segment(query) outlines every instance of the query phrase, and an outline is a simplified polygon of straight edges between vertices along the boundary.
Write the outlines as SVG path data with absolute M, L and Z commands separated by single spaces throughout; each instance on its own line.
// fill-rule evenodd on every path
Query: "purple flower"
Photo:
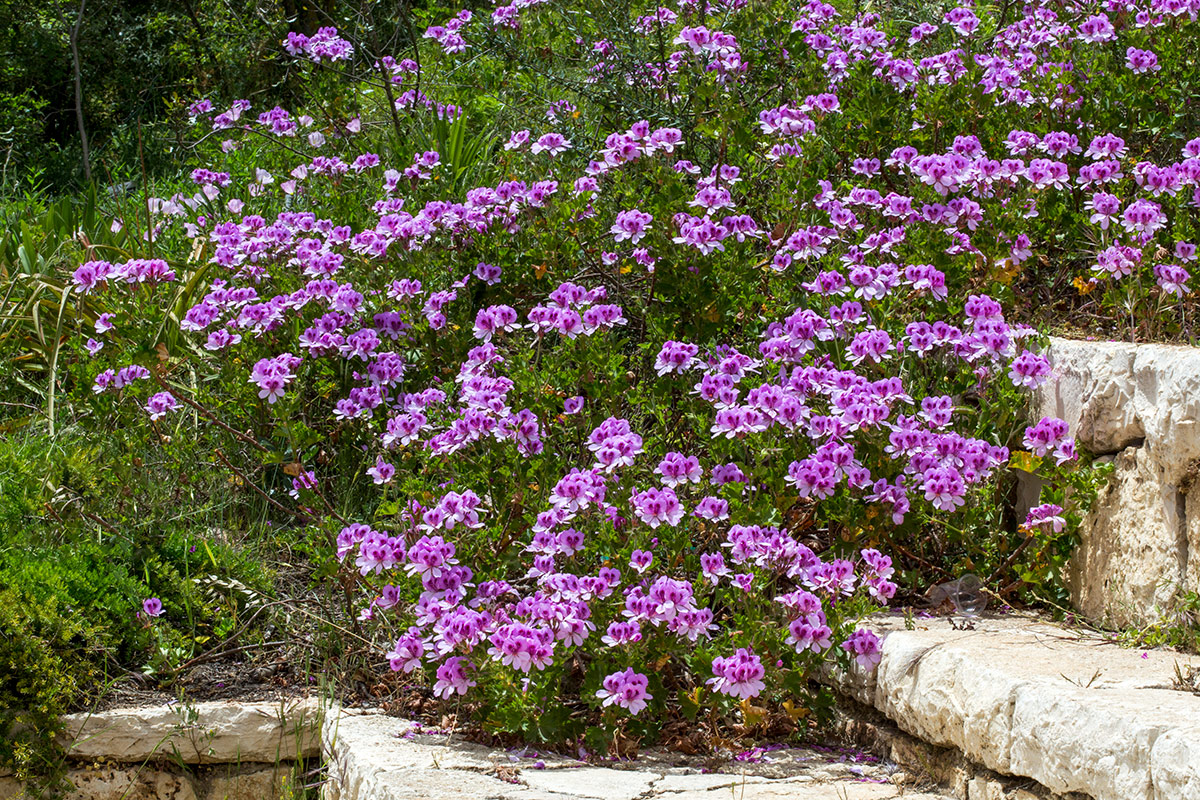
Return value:
M 1024 446 L 1039 456 L 1044 456 L 1048 453 L 1057 449 L 1066 441 L 1069 431 L 1069 424 L 1062 419 L 1050 417 L 1043 417 L 1036 425 L 1026 428 L 1023 442 Z
M 1009 376 L 1014 386 L 1035 389 L 1042 385 L 1052 377 L 1051 365 L 1048 359 L 1038 354 L 1025 350 L 1011 362 Z
M 547 133 L 540 137 L 530 148 L 532 153 L 537 154 L 544 152 L 548 153 L 552 157 L 564 152 L 572 147 L 572 143 L 559 133 Z
M 758 695 L 765 687 L 763 680 L 765 672 L 760 658 L 745 648 L 740 648 L 732 656 L 715 658 L 712 666 L 714 677 L 706 681 L 716 692 L 745 700 Z
M 1128 47 L 1126 53 L 1126 66 L 1135 74 L 1157 71 L 1161 69 L 1156 54 L 1148 50 L 1140 50 L 1133 47 Z
M 260 359 L 255 365 L 248 382 L 257 384 L 260 390 L 258 396 L 272 404 L 282 397 L 287 386 L 295 377 L 293 370 L 300 364 L 301 359 L 288 353 L 284 353 L 277 357 Z
M 603 679 L 602 687 L 595 695 L 602 701 L 602 708 L 614 704 L 623 708 L 635 715 L 647 707 L 647 701 L 654 698 L 648 691 L 648 679 L 645 675 L 635 672 L 631 667 L 621 672 L 614 672 Z
M 149 413 L 151 420 L 157 420 L 169 413 L 177 410 L 179 404 L 175 397 L 169 392 L 164 391 L 151 396 L 146 403 L 145 410 Z
M 641 641 L 642 636 L 639 624 L 635 621 L 628 622 L 614 622 L 609 625 L 606 633 L 600 640 L 609 647 L 616 647 L 628 643 Z
M 99 285 L 107 281 L 109 277 L 115 273 L 115 269 L 111 263 L 103 261 L 89 261 L 76 269 L 73 275 L 73 281 L 82 294 L 86 294 Z
M 633 244 L 640 242 L 651 225 L 653 218 L 650 214 L 633 209 L 619 212 L 614 223 L 610 229 L 616 242 L 629 241 Z
M 1024 523 L 1027 528 L 1060 533 L 1065 529 L 1066 521 L 1062 516 L 1063 509 L 1056 504 L 1048 503 L 1031 508 Z
M 688 456 L 675 452 L 669 452 L 655 470 L 661 477 L 661 481 L 665 486 L 674 487 L 690 483 L 699 483 L 703 473 L 698 460 L 695 456 Z
M 788 626 L 788 636 L 784 638 L 786 643 L 794 647 L 797 653 L 802 653 L 808 650 L 817 654 L 823 653 L 832 646 L 832 630 L 825 622 L 825 614 L 818 609 L 816 612 L 805 615 L 792 621 Z
M 858 629 L 850 637 L 841 644 L 842 648 L 853 655 L 857 664 L 863 669 L 868 670 L 872 669 L 880 663 L 882 656 L 879 637 L 868 629 Z
M 142 604 L 142 611 L 149 617 L 160 617 L 164 612 L 163 603 L 159 598 L 155 597 L 145 598 Z
M 437 680 L 433 688 L 434 694 L 446 700 L 455 694 L 465 695 L 469 688 L 476 686 L 476 683 L 467 677 L 467 671 L 472 665 L 463 658 L 455 656 L 446 660 L 437 670 Z
M 568 415 L 573 415 L 579 413 L 582 409 L 584 405 L 584 398 L 581 396 L 573 396 L 575 397 L 566 398 L 563 405 L 564 413 Z
M 94 324 L 95 331 L 98 335 L 105 333 L 114 327 L 113 320 L 116 314 L 110 313 L 102 313 L 97 318 Z
M 677 526 L 681 520 L 685 512 L 674 491 L 670 488 L 658 489 L 654 487 L 644 491 L 633 494 L 630 499 L 630 503 L 637 517 L 652 528 L 656 528 L 663 524 L 673 527 Z
M 700 348 L 696 345 L 668 340 L 663 345 L 655 361 L 655 370 L 660 376 L 672 372 L 681 374 L 692 367 Z
M 372 478 L 376 485 L 390 483 L 395 474 L 395 467 L 391 464 L 383 460 L 382 456 L 378 456 L 375 465 L 368 469 L 367 472 Z
M 1165 293 L 1173 294 L 1180 299 L 1190 291 L 1186 284 L 1190 277 L 1188 271 L 1179 265 L 1171 264 L 1157 264 L 1154 268 L 1154 273 L 1158 284 Z
M 695 517 L 712 521 L 721 521 L 729 518 L 729 502 L 718 497 L 706 496 L 698 502 L 693 512 Z
M 392 670 L 410 673 L 420 666 L 426 650 L 418 628 L 414 627 L 398 639 L 393 649 L 386 654 Z

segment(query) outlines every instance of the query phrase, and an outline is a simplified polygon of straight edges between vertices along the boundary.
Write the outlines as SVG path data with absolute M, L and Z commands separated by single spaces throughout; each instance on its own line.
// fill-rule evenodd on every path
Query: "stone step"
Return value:
M 1200 800 L 1200 695 L 1173 687 L 1178 669 L 1183 676 L 1200 669 L 1200 658 L 1162 650 L 1141 651 L 1122 648 L 1102 634 L 1050 624 L 1040 619 L 1015 616 L 973 620 L 973 630 L 956 630 L 946 618 L 909 620 L 896 613 L 874 617 L 872 627 L 884 637 L 882 662 L 876 671 L 833 675 L 828 679 L 845 694 L 881 712 L 904 732 L 933 745 L 955 749 L 973 762 L 1003 775 L 1027 778 L 1058 794 L 1080 793 L 1095 800 Z
M 270 765 L 321 755 L 327 765 L 323 800 L 456 800 L 476 797 L 503 800 L 695 800 L 730 795 L 741 800 L 891 800 L 938 800 L 942 795 L 916 792 L 922 770 L 909 765 L 927 757 L 900 758 L 894 736 L 887 754 L 904 769 L 859 752 L 797 747 L 760 750 L 717 761 L 651 750 L 634 761 L 601 766 L 550 754 L 486 748 L 399 718 L 318 705 L 312 700 L 288 703 L 218 703 L 117 710 L 67 719 L 72 763 L 126 764 L 137 773 L 124 784 L 78 767 L 72 775 L 93 787 L 76 798 L 160 797 L 165 782 L 195 789 L 164 794 L 182 797 L 234 797 L 222 781 L 255 781 L 256 790 L 268 795 L 280 772 Z M 1120 648 L 1104 635 L 1016 615 L 974 619 L 970 630 L 955 629 L 947 618 L 917 619 L 882 613 L 870 623 L 883 637 L 883 659 L 877 671 L 830 675 L 827 679 L 846 695 L 884 716 L 922 748 L 943 748 L 966 764 L 952 790 L 958 800 L 1029 800 L 1056 796 L 1102 800 L 1200 800 L 1200 694 L 1175 688 L 1178 676 L 1200 675 L 1200 657 Z M 232 763 L 242 771 L 191 777 L 172 766 L 182 764 L 203 771 Z M 10 777 L 0 779 L 0 797 L 20 796 L 20 786 Z
M 322 709 L 316 698 L 256 702 L 210 701 L 117 709 L 91 714 L 72 714 L 64 717 L 64 730 L 58 740 L 69 758 L 80 760 L 104 760 L 133 763 L 158 760 L 172 760 L 188 764 L 259 762 L 269 763 L 314 757 L 320 754 L 319 728 Z
M 327 720 L 323 735 L 328 761 L 322 800 L 466 800 L 471 797 L 492 800 L 793 800 L 950 800 L 943 795 L 907 790 L 890 781 L 895 768 L 865 754 L 795 747 L 753 753 L 718 764 L 664 751 L 647 751 L 635 760 L 612 766 L 596 766 L 569 758 L 527 750 L 519 752 L 491 749 L 463 741 L 462 737 L 424 730 L 414 722 L 381 715 L 344 712 Z

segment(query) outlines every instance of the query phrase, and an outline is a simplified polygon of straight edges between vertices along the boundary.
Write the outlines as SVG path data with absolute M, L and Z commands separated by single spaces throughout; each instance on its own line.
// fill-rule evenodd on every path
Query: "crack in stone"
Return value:
M 666 773 L 660 773 L 653 779 L 652 779 L 646 790 L 637 796 L 634 800 L 648 800 L 656 795 L 655 785 L 666 778 Z

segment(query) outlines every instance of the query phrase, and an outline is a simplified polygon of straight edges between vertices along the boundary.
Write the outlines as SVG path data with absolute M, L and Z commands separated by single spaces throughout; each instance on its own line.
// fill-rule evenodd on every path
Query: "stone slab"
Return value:
M 906 630 L 903 617 L 879 614 L 870 624 L 884 637 L 882 662 L 874 674 L 860 671 L 830 676 L 833 683 L 853 698 L 880 711 L 905 732 L 937 746 L 955 748 L 971 760 L 1000 774 L 1030 778 L 1055 793 L 1079 792 L 1097 800 L 1200 800 L 1200 695 L 1171 688 L 1176 666 L 1200 665 L 1200 657 L 1157 650 L 1125 650 L 1099 634 L 1068 629 L 1031 618 L 1015 617 L 976 620 L 974 630 L 954 630 L 946 619 L 917 620 L 915 630 Z
M 494 750 L 461 741 L 461 737 L 425 731 L 412 722 L 380 715 L 343 712 L 331 717 L 322 732 L 327 758 L 327 780 L 322 789 L 322 800 L 552 800 L 713 800 L 728 797 L 740 800 L 889 800 L 903 796 L 911 800 L 947 800 L 941 796 L 910 791 L 890 781 L 890 766 L 868 757 L 860 762 L 843 754 L 829 754 L 799 747 L 752 754 L 750 763 L 732 761 L 719 772 L 679 754 L 650 751 L 638 759 L 609 767 L 541 753 Z
M 190 764 L 261 762 L 272 763 L 320 755 L 320 706 L 316 699 L 246 703 L 219 701 L 113 710 L 89 714 L 75 714 L 64 717 L 65 731 L 59 740 L 70 758 L 138 763 L 156 760 L 178 760 Z

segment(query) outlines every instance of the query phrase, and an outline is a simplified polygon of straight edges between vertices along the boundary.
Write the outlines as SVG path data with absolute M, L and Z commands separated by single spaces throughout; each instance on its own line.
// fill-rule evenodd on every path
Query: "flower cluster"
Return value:
M 1070 51 L 1092 54 L 1131 32 L 1124 15 L 1060 13 L 1036 2 L 1000 28 L 965 4 L 909 29 L 820 2 L 796 4 L 782 27 L 736 2 L 716 2 L 723 31 L 693 4 L 638 10 L 631 24 L 672 52 L 580 37 L 572 54 L 592 84 L 615 79 L 662 113 L 601 116 L 582 93 L 515 121 L 508 139 L 466 146 L 480 109 L 437 102 L 442 86 L 414 60 L 380 59 L 397 97 L 379 118 L 420 131 L 418 152 L 389 153 L 360 116 L 314 131 L 330 110 L 267 109 L 243 129 L 244 100 L 211 121 L 234 138 L 222 161 L 195 171 L 188 192 L 155 205 L 158 242 L 187 249 L 189 301 L 169 310 L 205 374 L 236 375 L 230 432 L 288 451 L 293 498 L 336 539 L 336 558 L 367 593 L 361 617 L 389 632 L 391 668 L 427 677 L 443 700 L 495 685 L 549 686 L 582 669 L 589 702 L 635 715 L 668 697 L 657 682 L 693 669 L 698 649 L 711 656 L 711 673 L 686 679 L 742 701 L 783 686 L 778 677 L 832 659 L 870 669 L 880 661 L 880 641 L 859 619 L 898 594 L 898 565 L 870 544 L 883 526 L 918 536 L 943 515 L 967 515 L 1008 461 L 1012 420 L 994 411 L 1055 378 L 1031 328 L 1013 322 L 1001 303 L 1013 274 L 1042 245 L 1031 220 L 1071 206 L 1094 228 L 1096 279 L 1120 281 L 1150 264 L 1164 296 L 1186 297 L 1195 253 L 1174 213 L 1200 179 L 1200 140 L 1189 141 L 1173 163 L 1124 163 L 1131 145 L 1117 133 L 1064 122 L 1087 113 L 1073 82 Z M 537 41 L 550 4 L 520 1 L 477 16 L 465 11 L 425 31 L 421 64 L 488 57 L 483 43 Z M 131 308 L 176 276 L 166 261 L 133 258 L 120 266 L 92 260 L 75 270 L 75 285 L 92 300 Z M 948 107 L 956 92 L 978 92 L 1011 123 L 922 133 L 920 109 Z M 860 142 L 862 85 L 874 82 L 898 110 L 915 109 L 911 136 Z M 1048 417 L 1024 431 L 1023 447 L 1068 469 L 1077 458 L 1066 422 Z M 287 52 L 314 61 L 352 59 L 353 49 L 328 28 L 311 37 L 289 35 Z M 123 402 L 147 368 L 121 360 L 96 375 L 97 401 Z M 210 390 L 182 384 L 137 400 L 153 421 Z M 713 106 L 688 130 L 648 122 L 673 119 L 685 96 Z M 1065 525 L 1059 504 L 1033 508 L 1025 528 L 1059 534 Z M 86 349 L 98 359 L 116 317 L 99 317 Z M 1153 54 L 1129 51 L 1129 80 L 1155 70 Z M 740 91 L 780 69 L 785 93 Z M 747 115 L 739 103 L 752 96 L 773 98 Z M 1155 18 L 1185 19 L 1154 0 Z M 329 503 L 329 492 L 371 501 Z M 744 57 L 751 42 L 769 58 Z

